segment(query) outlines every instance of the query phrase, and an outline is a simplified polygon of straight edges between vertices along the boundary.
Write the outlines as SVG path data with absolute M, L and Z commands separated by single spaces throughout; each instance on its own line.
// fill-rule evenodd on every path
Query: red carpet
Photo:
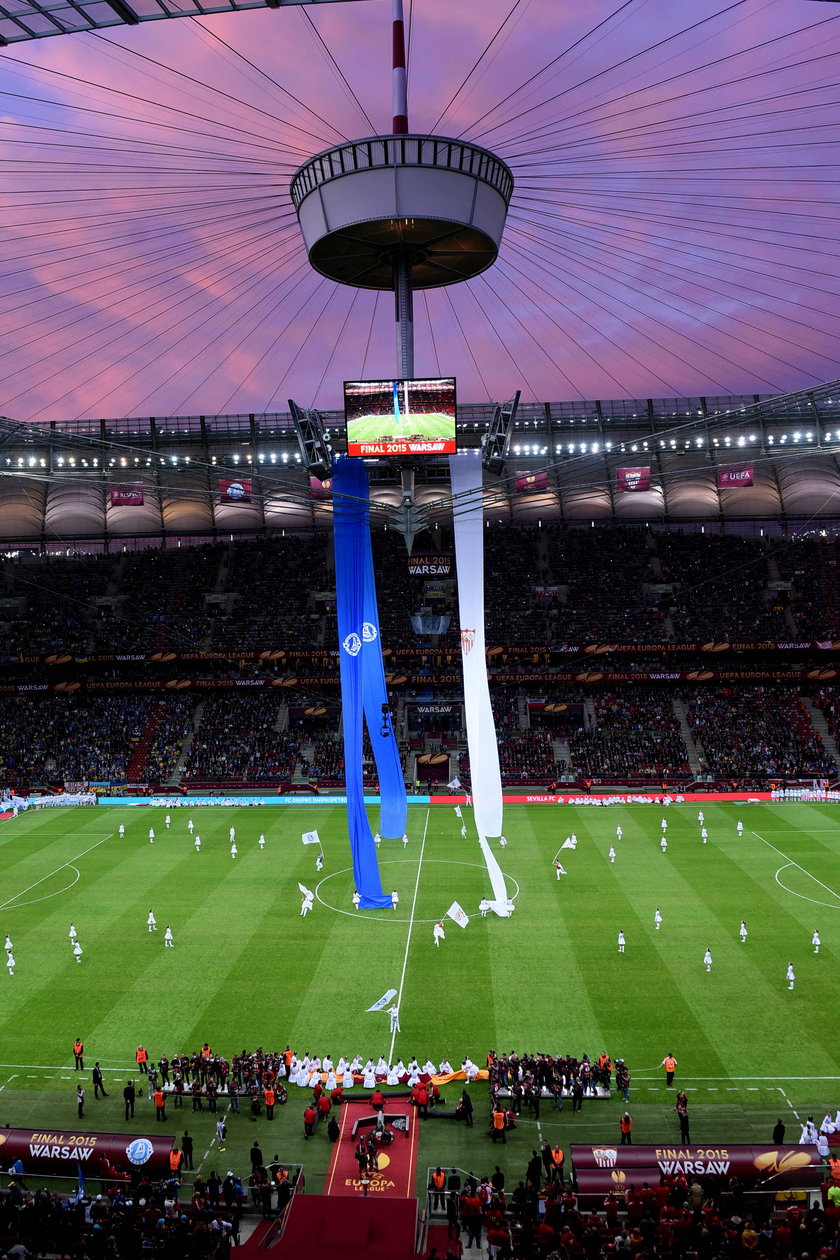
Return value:
M 417 1203 L 414 1199 L 387 1199 L 371 1196 L 366 1199 L 360 1195 L 356 1198 L 301 1195 L 295 1197 L 283 1237 L 270 1250 L 270 1255 L 278 1260 L 301 1260 L 355 1260 L 362 1257 L 366 1260 L 406 1260 L 414 1255 Z
M 414 1109 L 406 1102 L 396 1101 L 386 1106 L 385 1115 L 389 1130 L 395 1134 L 391 1145 L 380 1147 L 378 1156 L 379 1170 L 369 1173 L 368 1198 L 385 1199 L 404 1199 L 413 1197 L 417 1147 L 418 1131 Z M 364 1121 L 373 1119 L 375 1113 L 369 1103 L 348 1102 L 342 1106 L 340 1136 L 334 1148 L 324 1187 L 325 1195 L 364 1197 L 364 1188 L 361 1183 L 358 1165 L 354 1157 L 357 1136 L 353 1132 L 355 1126 L 359 1132 L 371 1132 L 371 1127 L 365 1125 Z M 391 1128 L 393 1121 L 404 1128 Z
M 246 1243 L 231 1248 L 231 1260 L 258 1260 L 266 1254 L 260 1245 L 275 1225 L 275 1221 L 260 1221 Z

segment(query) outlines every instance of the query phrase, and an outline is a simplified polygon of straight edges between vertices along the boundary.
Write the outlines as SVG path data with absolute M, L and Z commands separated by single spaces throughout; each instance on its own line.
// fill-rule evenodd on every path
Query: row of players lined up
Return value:
M 357 1055 L 352 1059 L 341 1056 L 336 1063 L 328 1054 L 322 1058 L 306 1054 L 299 1058 L 288 1046 L 283 1053 L 272 1052 L 264 1054 L 261 1049 L 251 1055 L 246 1052 L 229 1060 L 217 1055 L 205 1044 L 200 1052 L 189 1056 L 176 1054 L 170 1059 L 163 1055 L 155 1064 L 142 1044 L 134 1055 L 138 1070 L 148 1078 L 152 1089 L 159 1073 L 162 1085 L 172 1087 L 179 1080 L 203 1086 L 213 1083 L 217 1088 L 229 1092 L 234 1085 L 237 1092 L 257 1083 L 262 1087 L 284 1080 L 301 1088 L 326 1089 L 330 1092 L 340 1088 L 352 1089 L 360 1077 L 363 1088 L 372 1089 L 379 1084 L 412 1086 L 424 1078 L 452 1075 L 455 1070 L 448 1059 L 443 1059 L 438 1066 L 428 1058 L 422 1065 L 415 1056 L 405 1063 L 401 1057 L 392 1065 L 381 1055 L 378 1061 Z M 459 1066 L 467 1081 L 474 1081 L 479 1075 L 480 1068 L 467 1055 Z M 78 1038 L 73 1047 L 77 1071 L 84 1069 L 84 1043 Z

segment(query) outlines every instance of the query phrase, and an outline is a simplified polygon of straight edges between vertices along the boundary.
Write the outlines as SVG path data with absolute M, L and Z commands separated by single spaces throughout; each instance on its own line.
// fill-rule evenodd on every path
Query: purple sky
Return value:
M 631 0 L 481 0 L 413 0 L 410 76 L 410 128 L 466 137 L 493 149 L 512 166 L 517 183 L 500 258 L 487 276 L 416 300 L 416 374 L 455 374 L 463 402 L 505 398 L 520 387 L 525 401 L 788 391 L 836 377 L 840 315 L 838 204 L 840 10 L 808 0 Z M 395 369 L 393 299 L 333 285 L 309 271 L 288 197 L 289 174 L 310 154 L 339 140 L 369 134 L 390 129 L 390 5 L 384 0 L 163 22 L 97 35 L 61 37 L 4 49 L 0 184 L 3 220 L 0 413 L 23 420 L 285 410 L 288 396 L 306 405 L 338 407 L 343 378 L 389 376 Z M 360 109 L 325 51 L 324 44 L 360 100 Z

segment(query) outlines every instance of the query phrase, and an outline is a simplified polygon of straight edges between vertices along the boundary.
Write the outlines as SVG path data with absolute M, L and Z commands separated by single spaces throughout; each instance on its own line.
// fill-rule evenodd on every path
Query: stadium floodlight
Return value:
M 313 409 L 302 409 L 291 398 L 288 403 L 303 462 L 309 474 L 322 481 L 327 480 L 331 474 L 331 464 L 332 448 L 325 435 L 323 419 L 320 413 Z
M 501 475 L 506 462 L 512 432 L 518 407 L 521 391 L 517 390 L 512 400 L 503 404 L 497 404 L 488 431 L 481 439 L 482 465 L 488 472 Z

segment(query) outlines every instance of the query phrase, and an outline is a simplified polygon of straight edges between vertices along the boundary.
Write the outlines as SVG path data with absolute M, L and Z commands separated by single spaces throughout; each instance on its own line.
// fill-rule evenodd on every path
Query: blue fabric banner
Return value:
M 406 830 L 407 816 L 407 803 L 404 777 L 397 743 L 391 720 L 387 719 L 387 732 L 383 736 L 383 709 L 388 703 L 380 636 L 370 531 L 368 517 L 364 533 L 364 573 L 362 650 L 363 670 L 363 708 L 378 775 L 381 800 L 379 832 L 383 838 L 401 839 Z M 367 494 L 367 472 L 365 468 L 365 490 Z
M 363 677 L 363 647 L 365 556 L 369 541 L 367 472 L 362 461 L 345 458 L 333 462 L 334 551 L 335 555 L 337 608 L 348 828 L 356 889 L 360 895 L 362 908 L 387 908 L 392 900 L 382 889 L 375 846 L 364 806 L 362 767 L 364 702 Z

